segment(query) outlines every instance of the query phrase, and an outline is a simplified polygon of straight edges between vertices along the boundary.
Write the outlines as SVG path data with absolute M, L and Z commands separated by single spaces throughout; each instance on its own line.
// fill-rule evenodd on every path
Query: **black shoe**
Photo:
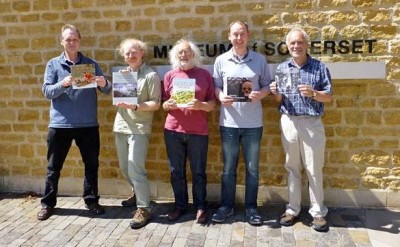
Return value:
M 46 220 L 53 214 L 54 208 L 52 207 L 42 207 L 40 211 L 38 212 L 37 217 L 38 220 Z
M 97 202 L 89 204 L 85 204 L 85 207 L 91 212 L 95 215 L 101 215 L 105 213 L 105 209 Z
M 217 210 L 217 212 L 212 215 L 212 221 L 217 223 L 221 223 L 225 221 L 228 218 L 233 215 L 233 209 L 229 209 L 223 206 Z
M 262 225 L 263 221 L 262 222 L 262 218 L 257 211 L 257 209 L 252 209 L 246 209 L 246 215 L 248 223 L 255 226 Z
M 134 193 L 132 196 L 127 199 L 122 201 L 121 204 L 124 207 L 131 207 L 136 206 L 136 197 Z

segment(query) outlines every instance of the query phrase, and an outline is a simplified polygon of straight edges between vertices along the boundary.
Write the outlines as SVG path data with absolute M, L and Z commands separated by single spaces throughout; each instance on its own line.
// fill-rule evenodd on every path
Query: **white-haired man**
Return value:
M 277 71 L 290 70 L 297 70 L 299 75 L 294 77 L 299 79 L 297 88 L 291 91 L 287 91 L 280 89 L 276 82 L 271 83 L 270 88 L 276 99 L 280 103 L 279 110 L 282 113 L 280 121 L 282 142 L 286 156 L 285 168 L 288 172 L 288 181 L 289 201 L 287 205 L 285 213 L 280 217 L 280 224 L 284 226 L 289 226 L 295 223 L 301 209 L 301 172 L 302 166 L 305 168 L 308 180 L 310 199 L 310 207 L 309 212 L 313 218 L 312 224 L 314 229 L 318 231 L 327 231 L 329 227 L 325 217 L 328 211 L 327 207 L 323 203 L 324 198 L 323 187 L 323 177 L 324 155 L 326 138 L 323 124 L 321 118 L 324 112 L 324 102 L 330 102 L 332 99 L 332 85 L 329 71 L 325 64 L 317 60 L 312 58 L 307 54 L 308 42 L 308 36 L 304 30 L 296 28 L 291 30 L 287 35 L 286 42 L 291 58 L 284 62 L 278 65 Z

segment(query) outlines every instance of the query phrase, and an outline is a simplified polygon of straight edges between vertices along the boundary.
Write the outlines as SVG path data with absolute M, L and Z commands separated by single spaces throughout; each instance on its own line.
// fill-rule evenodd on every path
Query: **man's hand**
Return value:
M 165 111 L 174 110 L 178 108 L 175 100 L 173 99 L 168 99 L 170 100 L 165 101 L 162 106 Z
M 91 80 L 94 80 L 99 87 L 105 87 L 107 84 L 107 82 L 104 76 L 95 76 L 94 79 Z
M 66 88 L 72 86 L 72 85 L 74 82 L 74 78 L 70 75 L 66 77 L 62 80 L 62 86 Z
M 234 101 L 233 97 L 228 95 L 223 95 L 225 96 L 220 97 L 220 101 L 222 105 L 227 106 L 233 105 L 232 104 Z
M 313 88 L 309 85 L 302 84 L 298 86 L 298 88 L 300 92 L 301 95 L 307 97 L 313 97 L 314 92 Z
M 270 88 L 271 93 L 275 95 L 279 95 L 279 93 L 276 81 L 272 81 L 269 86 Z
M 254 100 L 258 100 L 262 99 L 263 96 L 260 91 L 251 91 L 251 92 L 248 97 L 254 101 Z
M 193 99 L 189 102 L 186 104 L 188 105 L 187 109 L 194 110 L 202 110 L 202 102 L 197 99 L 193 98 L 195 99 Z

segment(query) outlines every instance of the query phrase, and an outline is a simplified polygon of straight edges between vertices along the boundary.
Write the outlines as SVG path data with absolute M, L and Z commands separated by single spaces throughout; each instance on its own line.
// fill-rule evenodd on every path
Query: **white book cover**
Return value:
M 195 98 L 195 79 L 187 78 L 174 78 L 172 82 L 173 84 L 171 96 L 171 98 L 175 100 L 177 105 L 177 107 L 184 108 L 189 106 L 186 104 Z
M 112 92 L 113 100 L 113 105 L 116 105 L 120 103 L 133 104 L 137 104 L 137 72 L 123 72 L 125 73 L 118 72 L 114 72 L 112 73 L 113 83 L 113 88 Z
M 78 89 L 93 88 L 97 87 L 97 86 L 96 82 L 91 82 L 95 75 L 95 69 L 94 64 L 78 64 L 76 65 L 72 65 L 71 68 L 71 76 L 74 78 L 73 89 Z
M 298 85 L 300 85 L 301 78 L 300 75 L 300 70 L 297 68 L 292 67 L 294 68 L 285 68 L 276 70 L 275 76 L 275 80 L 278 88 L 279 93 L 284 94 L 291 94 L 298 93 Z

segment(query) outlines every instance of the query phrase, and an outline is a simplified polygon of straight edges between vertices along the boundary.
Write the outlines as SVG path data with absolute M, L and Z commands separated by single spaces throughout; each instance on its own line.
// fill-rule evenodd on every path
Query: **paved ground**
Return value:
M 284 205 L 266 205 L 258 208 L 264 219 L 264 225 L 257 227 L 251 226 L 245 222 L 244 211 L 240 206 L 236 210 L 236 214 L 225 223 L 200 225 L 194 222 L 194 210 L 190 211 L 177 222 L 171 223 L 167 221 L 166 214 L 172 208 L 173 204 L 169 202 L 153 202 L 153 220 L 143 228 L 138 230 L 130 229 L 129 224 L 133 208 L 124 208 L 119 205 L 122 199 L 106 198 L 101 198 L 100 202 L 106 207 L 106 214 L 94 217 L 84 208 L 83 200 L 78 197 L 59 197 L 55 214 L 45 221 L 37 221 L 36 214 L 40 208 L 40 201 L 36 196 L 8 194 L 2 193 L 0 197 L 0 246 L 139 246 L 276 246 L 380 246 L 400 246 L 400 210 L 364 209 L 329 208 L 328 221 L 332 224 L 328 233 L 318 233 L 308 226 L 311 219 L 304 208 L 299 221 L 293 227 L 280 227 L 276 220 L 282 212 Z M 217 205 L 210 204 L 211 211 L 216 211 Z

